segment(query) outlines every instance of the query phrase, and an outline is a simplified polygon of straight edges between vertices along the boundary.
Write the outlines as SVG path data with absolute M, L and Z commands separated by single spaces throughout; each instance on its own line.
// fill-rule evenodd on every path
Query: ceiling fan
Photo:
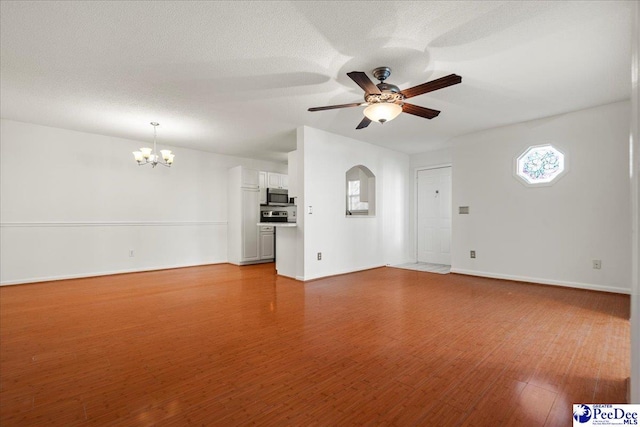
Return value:
M 373 70 L 372 75 L 381 82 L 375 85 L 364 72 L 354 71 L 346 74 L 365 91 L 364 102 L 309 108 L 308 111 L 315 111 L 362 106 L 368 106 L 364 110 L 365 116 L 355 129 L 364 129 L 373 121 L 384 123 L 393 119 L 403 112 L 424 118 L 431 119 L 439 115 L 440 111 L 414 105 L 404 102 L 409 98 L 457 84 L 462 82 L 461 76 L 453 74 L 400 91 L 397 86 L 384 82 L 392 72 L 390 67 L 378 67 Z

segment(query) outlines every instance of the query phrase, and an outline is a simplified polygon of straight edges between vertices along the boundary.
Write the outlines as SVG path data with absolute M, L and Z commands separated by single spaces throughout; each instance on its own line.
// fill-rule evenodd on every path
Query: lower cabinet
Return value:
M 274 246 L 275 241 L 273 232 L 269 233 L 260 233 L 260 259 L 273 259 L 275 255 Z
M 263 260 L 274 259 L 275 255 L 275 243 L 274 226 L 260 226 L 260 241 L 259 245 L 260 249 L 260 259 Z

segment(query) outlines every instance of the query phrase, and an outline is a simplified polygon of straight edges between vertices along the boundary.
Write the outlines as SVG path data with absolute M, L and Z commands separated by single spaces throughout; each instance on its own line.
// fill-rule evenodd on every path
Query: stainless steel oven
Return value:
M 261 210 L 261 216 L 260 221 L 264 223 L 265 222 L 288 222 L 288 212 L 284 210 Z

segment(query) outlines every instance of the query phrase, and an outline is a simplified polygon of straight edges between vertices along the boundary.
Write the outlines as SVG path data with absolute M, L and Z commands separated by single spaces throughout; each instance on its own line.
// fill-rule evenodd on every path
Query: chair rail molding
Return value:
M 13 222 L 1 222 L 0 227 L 109 227 L 132 226 L 222 226 L 227 225 L 227 221 L 44 221 L 22 222 L 17 221 Z

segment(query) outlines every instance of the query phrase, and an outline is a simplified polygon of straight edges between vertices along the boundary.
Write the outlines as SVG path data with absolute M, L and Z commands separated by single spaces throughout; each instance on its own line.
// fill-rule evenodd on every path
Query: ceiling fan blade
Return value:
M 359 103 L 355 103 L 336 105 L 309 108 L 308 111 L 320 111 L 334 109 L 342 108 L 353 107 L 359 106 L 363 104 L 362 102 L 357 102 Z
M 440 111 L 418 106 L 408 103 L 404 103 L 402 108 L 403 112 L 424 118 L 431 119 L 437 117 L 440 113 Z
M 346 74 L 367 93 L 370 94 L 381 94 L 379 89 L 369 78 L 366 73 L 357 71 L 351 72 Z
M 355 129 L 361 129 L 365 128 L 372 122 L 369 118 L 365 116 Z
M 428 82 L 400 91 L 406 97 L 404 98 L 409 98 L 440 89 L 457 84 L 461 83 L 462 77 L 455 74 L 453 74 Z

